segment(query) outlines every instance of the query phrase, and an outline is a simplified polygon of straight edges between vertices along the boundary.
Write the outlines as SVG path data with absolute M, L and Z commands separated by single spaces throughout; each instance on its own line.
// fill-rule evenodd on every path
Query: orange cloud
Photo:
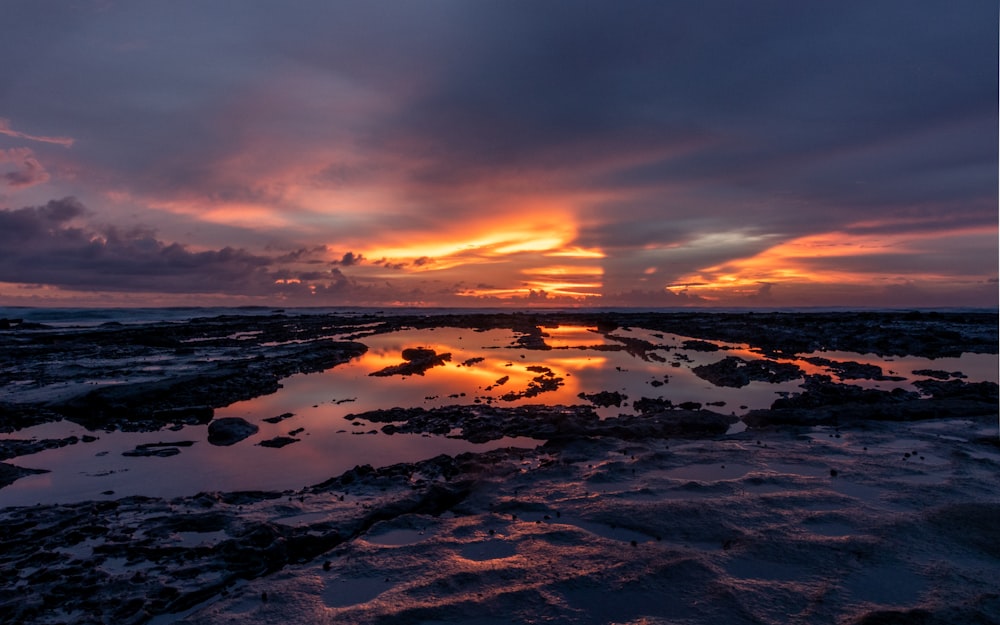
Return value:
M 995 242 L 996 229 L 981 227 L 977 228 L 958 228 L 945 232 L 929 230 L 901 233 L 856 234 L 849 231 L 839 231 L 802 237 L 779 244 L 751 257 L 704 268 L 681 277 L 666 288 L 675 292 L 694 290 L 707 299 L 719 299 L 726 296 L 755 294 L 764 285 L 788 284 L 803 285 L 869 285 L 880 281 L 888 283 L 915 280 L 925 283 L 954 283 L 957 269 L 950 269 L 942 260 L 955 250 L 974 245 L 981 245 L 983 240 Z M 867 222 L 857 227 L 873 228 L 876 222 Z M 970 276 L 970 278 L 987 278 L 991 276 Z M 891 262 L 895 258 L 906 262 Z

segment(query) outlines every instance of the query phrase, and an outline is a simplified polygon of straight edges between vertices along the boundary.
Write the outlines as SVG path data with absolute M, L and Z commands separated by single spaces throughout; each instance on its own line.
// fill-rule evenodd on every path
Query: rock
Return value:
M 662 398 L 646 398 L 644 397 L 633 402 L 633 407 L 639 414 L 648 414 L 661 412 L 675 408 L 671 400 Z
M 596 406 L 603 407 L 607 407 L 611 406 L 620 407 L 625 400 L 627 400 L 627 396 L 619 392 L 602 391 L 594 394 L 587 394 L 582 392 L 578 394 L 579 398 L 589 401 Z
M 423 375 L 426 370 L 436 366 L 442 365 L 451 360 L 451 353 L 437 354 L 433 349 L 421 348 L 407 348 L 402 351 L 401 356 L 405 362 L 398 365 L 393 365 L 369 374 L 370 376 L 385 377 L 393 375 Z
M 682 345 L 684 349 L 691 351 L 706 352 L 712 352 L 719 351 L 721 348 L 717 345 L 707 341 L 692 339 L 694 340 L 685 340 Z
M 842 380 L 851 379 L 860 379 L 884 381 L 901 381 L 906 379 L 898 376 L 889 376 L 885 375 L 881 367 L 873 364 L 859 363 L 851 361 L 842 362 L 834 361 L 820 357 L 810 357 L 802 359 L 806 362 L 827 368 L 833 372 Z
M 287 412 L 280 415 L 263 419 L 266 423 L 276 424 L 282 421 L 294 416 L 295 413 Z
M 138 448 L 123 452 L 122 455 L 128 457 L 168 457 L 180 454 L 180 449 L 173 447 Z
M 699 377 L 708 381 L 717 386 L 739 388 L 746 386 L 752 381 L 763 381 L 771 383 L 778 383 L 797 379 L 803 376 L 803 371 L 795 365 L 767 360 L 758 360 L 748 361 L 732 355 L 720 361 L 709 365 L 703 365 L 693 368 L 692 372 Z
M 290 436 L 276 436 L 276 437 L 262 441 L 258 445 L 263 447 L 274 448 L 280 448 L 298 441 L 301 440 Z
M 912 372 L 915 375 L 924 376 L 942 380 L 947 380 L 950 378 L 966 378 L 967 376 L 960 371 L 950 372 L 941 370 L 927 369 L 919 369 Z
M 28 475 L 48 473 L 48 470 L 29 469 L 6 463 L 0 462 L 0 488 L 8 485 L 20 478 Z
M 239 442 L 258 432 L 259 427 L 241 418 L 235 417 L 228 417 L 215 420 L 210 423 L 208 427 L 208 440 L 210 444 L 218 446 L 228 446 Z

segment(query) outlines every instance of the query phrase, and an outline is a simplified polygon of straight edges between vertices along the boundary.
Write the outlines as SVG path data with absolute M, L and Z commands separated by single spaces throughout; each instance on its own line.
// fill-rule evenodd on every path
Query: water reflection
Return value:
M 287 377 L 278 392 L 216 410 L 216 417 L 241 417 L 260 427 L 256 435 L 228 448 L 210 446 L 205 426 L 187 426 L 180 430 L 145 433 L 97 433 L 98 439 L 15 459 L 17 465 L 48 470 L 52 472 L 23 478 L 0 490 L 0 506 L 73 501 L 138 494 L 171 497 L 208 490 L 293 489 L 317 483 L 362 463 L 377 466 L 505 446 L 535 446 L 537 440 L 506 439 L 481 446 L 445 437 L 380 433 L 380 427 L 353 416 L 383 408 L 484 404 L 503 406 L 587 403 L 579 395 L 615 391 L 627 396 L 622 406 L 594 407 L 602 418 L 633 412 L 633 402 L 643 398 L 668 399 L 675 405 L 693 401 L 719 412 L 741 415 L 748 410 L 769 407 L 779 394 L 798 392 L 802 378 L 780 383 L 752 382 L 740 388 L 719 387 L 697 376 L 692 369 L 734 356 L 750 361 L 766 358 L 748 345 L 713 342 L 715 347 L 690 343 L 694 338 L 630 328 L 606 333 L 582 326 L 543 328 L 545 349 L 525 349 L 516 343 L 521 336 L 508 330 L 481 331 L 453 328 L 402 331 L 360 338 L 370 349 L 362 356 L 325 372 Z M 860 386 L 914 390 L 915 371 L 930 369 L 963 372 L 969 381 L 996 381 L 996 355 L 973 354 L 947 359 L 903 358 L 887 359 L 851 353 L 823 352 L 803 357 L 875 365 L 903 380 L 843 380 Z M 403 363 L 402 350 L 420 347 L 451 357 L 419 375 L 377 377 L 370 374 Z M 4 438 L 61 438 L 88 434 L 83 428 L 65 421 L 30 428 Z M 122 457 L 122 453 L 139 445 L 173 441 L 194 441 L 174 457 Z M 806 374 L 827 374 L 838 380 L 837 370 L 799 358 L 780 358 L 776 361 L 796 365 Z M 283 448 L 263 448 L 259 443 L 280 436 L 297 439 Z M 293 415 L 280 421 L 271 418 L 288 413 Z

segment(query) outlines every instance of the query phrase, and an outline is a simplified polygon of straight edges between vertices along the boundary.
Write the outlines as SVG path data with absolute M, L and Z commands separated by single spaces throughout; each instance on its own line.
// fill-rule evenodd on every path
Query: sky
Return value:
M 995 0 L 687 1 L 485 0 L 95 1 L 6 0 L 0 30 L 0 250 L 0 305 L 89 306 L 233 305 L 297 306 L 932 307 L 998 307 L 998 7 Z

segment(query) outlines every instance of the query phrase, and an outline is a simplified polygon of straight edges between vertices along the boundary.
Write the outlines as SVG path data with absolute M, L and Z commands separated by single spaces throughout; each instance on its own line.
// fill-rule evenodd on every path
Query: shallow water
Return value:
M 325 372 L 290 376 L 278 392 L 215 410 L 215 417 L 241 417 L 259 426 L 260 432 L 230 447 L 215 447 L 207 442 L 207 426 L 188 426 L 179 430 L 141 433 L 95 432 L 96 440 L 8 460 L 22 467 L 49 469 L 50 473 L 25 477 L 0 491 L 0 506 L 77 501 L 131 495 L 174 497 L 210 491 L 295 489 L 314 484 L 364 463 L 379 466 L 507 446 L 534 447 L 539 441 L 522 438 L 502 439 L 482 446 L 449 437 L 381 433 L 381 426 L 351 416 L 379 408 L 485 404 L 503 406 L 588 403 L 578 395 L 614 390 L 628 397 L 621 406 L 594 407 L 602 419 L 633 411 L 632 402 L 642 398 L 667 398 L 675 404 L 697 402 L 718 413 L 742 415 L 749 410 L 769 407 L 779 395 L 798 392 L 801 379 L 775 384 L 755 381 L 741 388 L 721 388 L 695 375 L 692 368 L 734 356 L 748 360 L 765 358 L 748 346 L 715 342 L 722 350 L 704 353 L 682 347 L 691 338 L 636 329 L 619 329 L 607 336 L 584 326 L 545 328 L 548 350 L 529 350 L 513 346 L 518 336 L 508 330 L 479 331 L 454 328 L 406 330 L 360 338 L 370 349 L 362 356 Z M 889 390 L 898 387 L 913 391 L 914 370 L 926 369 L 961 371 L 969 381 L 997 381 L 996 355 L 969 354 L 949 359 L 904 358 L 884 359 L 869 355 L 825 351 L 815 355 L 832 360 L 874 364 L 904 381 L 842 380 L 846 383 Z M 418 346 L 451 354 L 450 360 L 419 375 L 376 377 L 371 373 L 403 362 L 401 351 Z M 0 438 L 65 438 L 89 433 L 69 421 L 32 427 Z M 172 457 L 126 457 L 121 454 L 144 443 L 194 441 Z M 522 396 L 538 377 L 561 380 L 557 389 L 526 397 Z M 290 435 L 299 440 L 282 448 L 261 448 L 260 441 Z M 812 373 L 836 374 L 826 368 L 797 359 L 781 359 Z M 654 344 L 655 349 L 625 351 L 631 338 Z M 694 480 L 715 479 L 719 476 L 690 473 L 677 478 Z M 263 420 L 287 413 L 294 415 L 275 424 Z

